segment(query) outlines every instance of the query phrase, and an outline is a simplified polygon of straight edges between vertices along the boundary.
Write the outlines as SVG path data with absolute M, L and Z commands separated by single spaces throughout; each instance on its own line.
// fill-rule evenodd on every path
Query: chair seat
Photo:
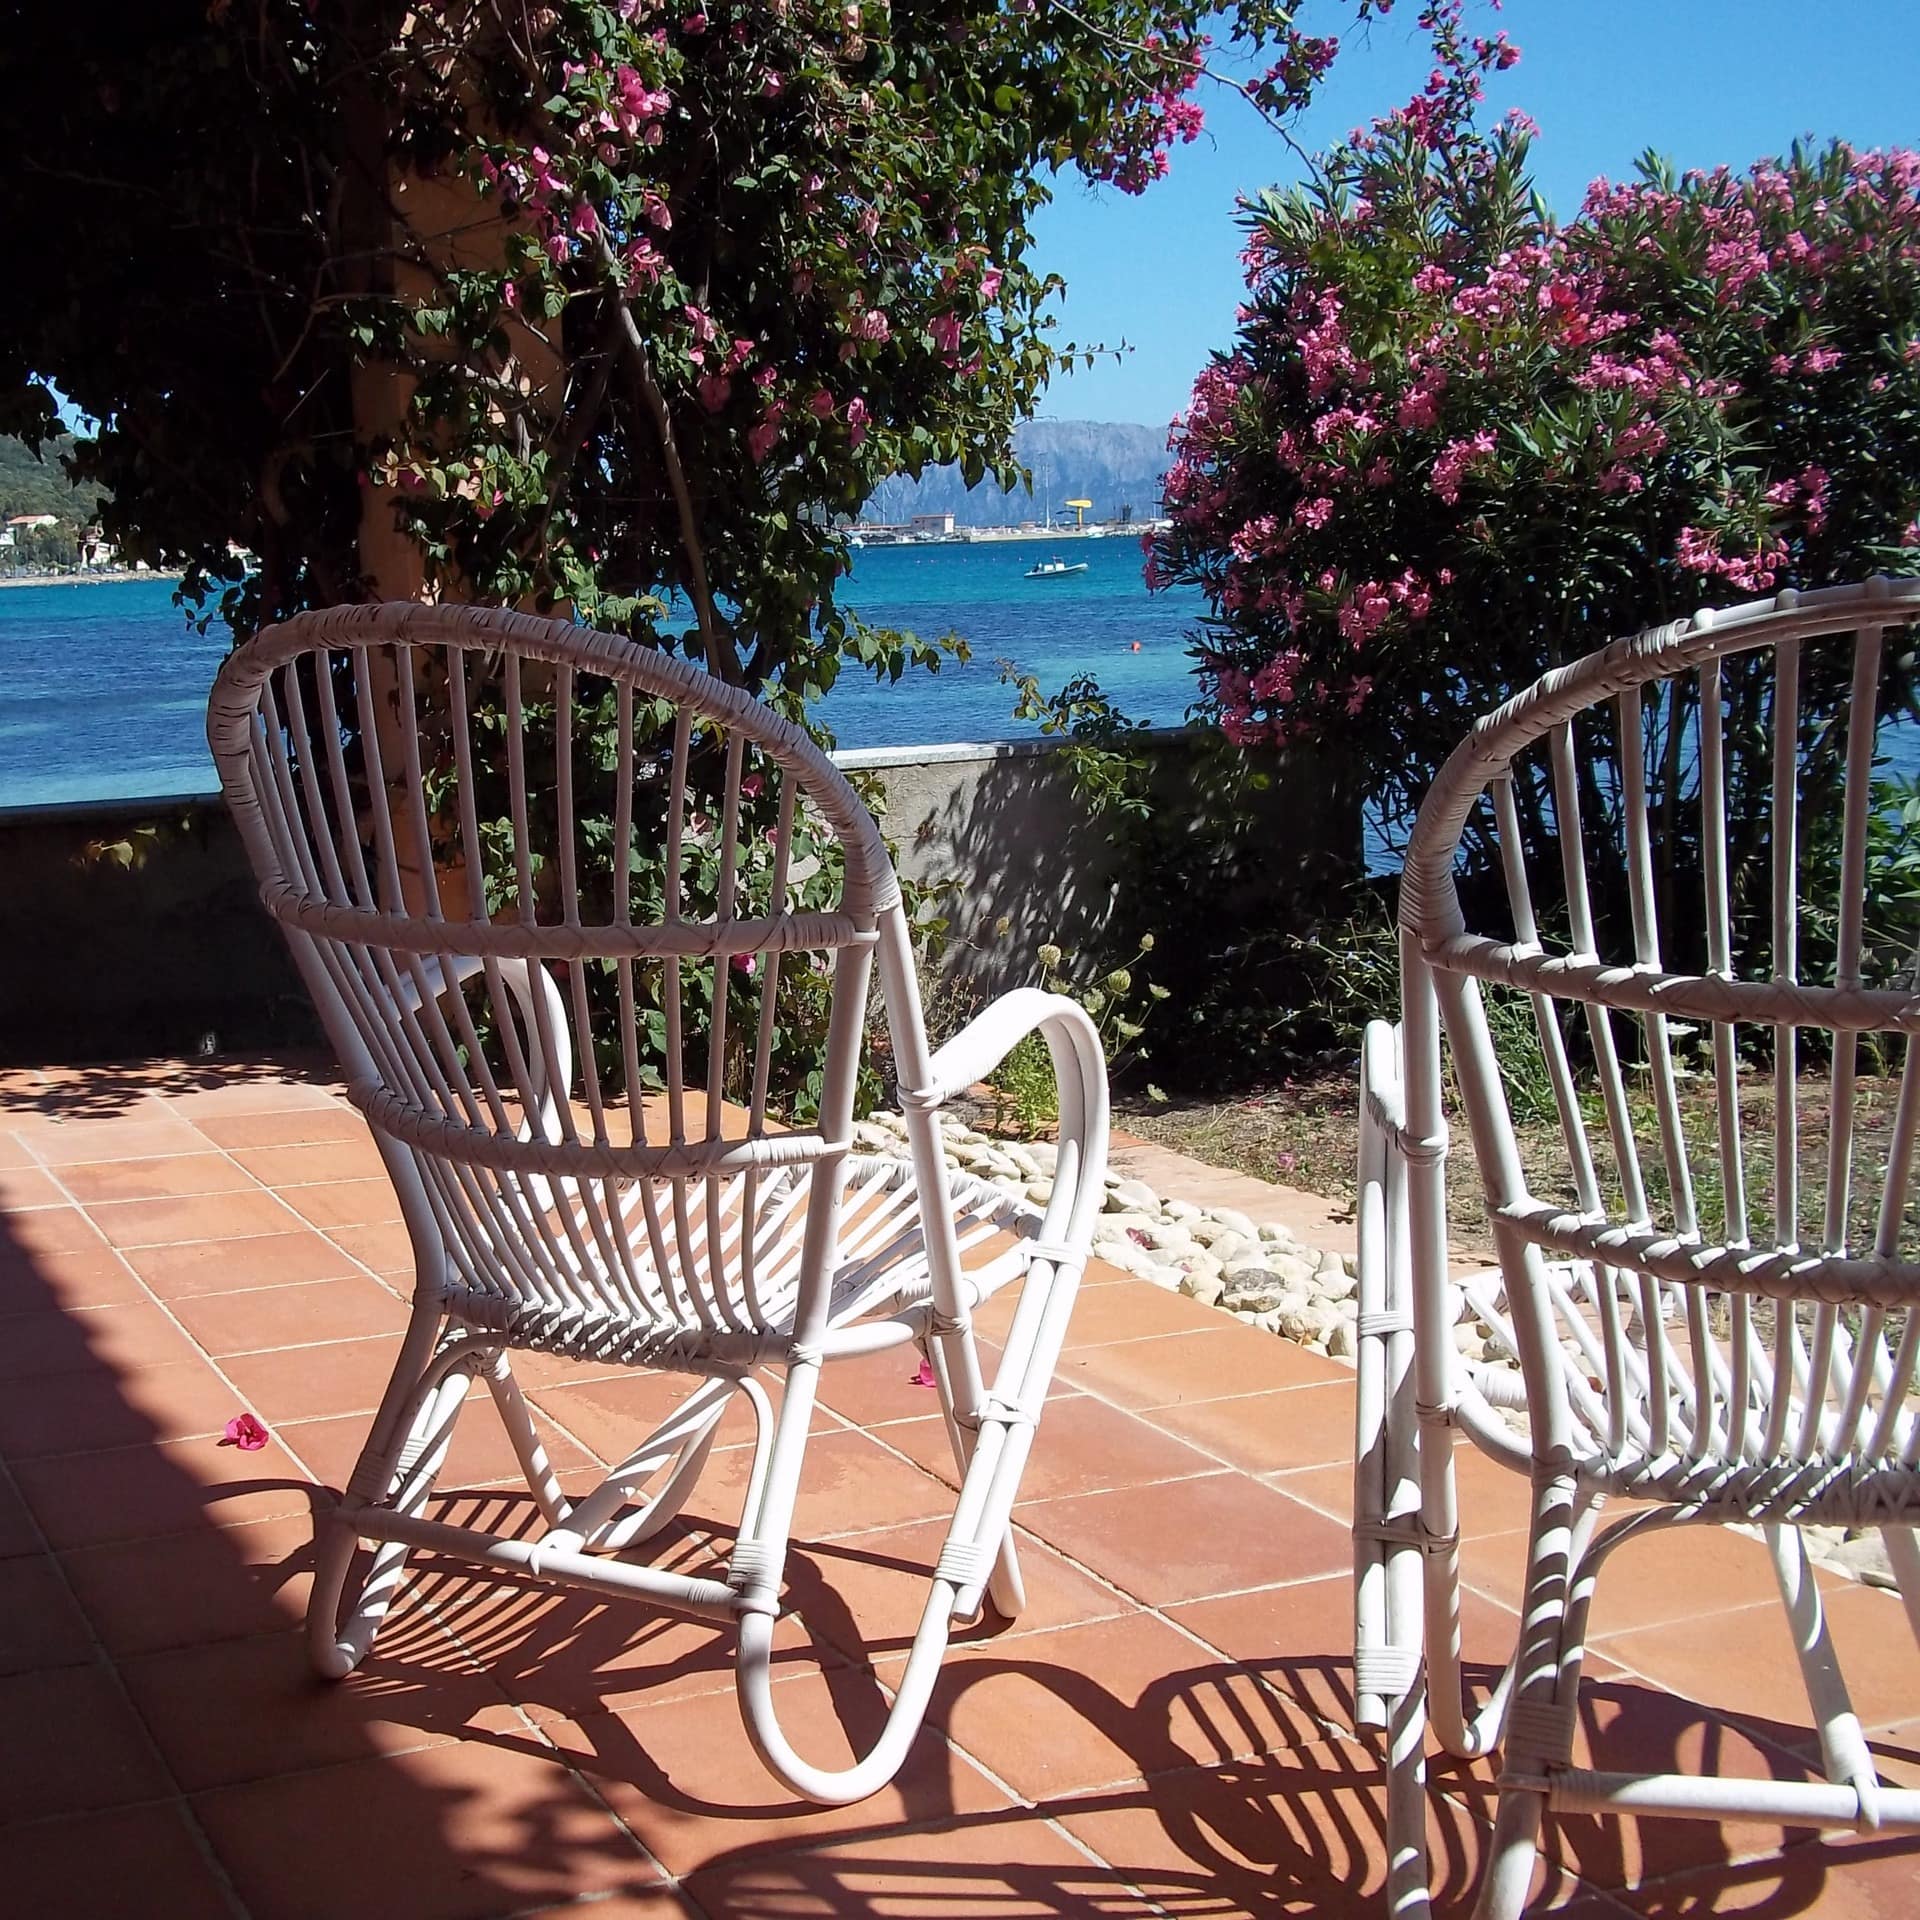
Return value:
M 1645 1327 L 1622 1300 L 1627 1442 L 1616 1449 L 1608 1426 L 1603 1328 L 1595 1300 L 1593 1268 L 1585 1262 L 1555 1262 L 1543 1268 L 1561 1339 L 1559 1350 L 1573 1424 L 1576 1472 L 1585 1484 L 1612 1497 L 1664 1503 L 1751 1523 L 1876 1525 L 1907 1520 L 1920 1502 L 1911 1470 L 1841 1448 L 1800 1458 L 1765 1455 L 1758 1446 L 1772 1403 L 1771 1343 L 1762 1341 L 1751 1366 L 1748 1424 L 1750 1458 L 1728 1458 L 1725 1440 L 1732 1362 L 1724 1339 L 1712 1346 L 1713 1393 L 1708 1413 L 1717 1433 L 1705 1448 L 1692 1444 L 1700 1408 L 1691 1355 L 1665 1329 L 1682 1311 L 1663 1289 L 1667 1422 L 1665 1448 L 1653 1446 L 1652 1368 L 1647 1364 Z M 1471 1386 L 1491 1407 L 1511 1411 L 1525 1409 L 1525 1391 L 1517 1375 L 1518 1349 L 1499 1270 L 1464 1275 L 1458 1283 L 1469 1311 L 1489 1328 L 1507 1361 L 1467 1370 Z M 1789 1390 L 1788 1436 L 1800 1430 L 1803 1397 Z M 1903 1411 L 1895 1420 L 1895 1439 L 1903 1444 L 1913 1434 L 1914 1416 Z M 1830 1420 L 1822 1425 L 1829 1439 L 1837 1430 Z
M 661 1182 L 651 1197 L 668 1271 L 663 1286 L 638 1182 L 621 1195 L 626 1252 L 656 1290 L 682 1303 L 670 1318 L 620 1307 L 541 1304 L 453 1280 L 443 1293 L 450 1317 L 477 1331 L 497 1335 L 504 1346 L 583 1360 L 698 1372 L 739 1371 L 784 1358 L 791 1341 L 801 1278 L 802 1226 L 813 1167 L 781 1168 L 757 1181 L 752 1299 L 739 1282 L 737 1249 L 726 1257 L 727 1284 L 718 1290 L 703 1272 L 698 1297 L 723 1301 L 727 1313 L 701 1318 L 683 1284 L 669 1189 Z M 925 1228 L 909 1161 L 895 1156 L 849 1155 L 842 1207 L 842 1262 L 831 1283 L 828 1327 L 898 1317 L 900 1342 L 916 1337 L 932 1301 Z M 974 1305 L 1025 1272 L 1042 1215 L 1037 1206 L 975 1176 L 949 1169 L 948 1205 L 963 1260 L 994 1240 L 1012 1240 L 966 1271 Z M 563 1216 L 569 1182 L 546 1185 L 547 1216 L 559 1244 L 589 1249 L 573 1273 L 597 1301 L 618 1300 L 620 1280 L 590 1232 L 566 1233 Z M 741 1181 L 726 1182 L 718 1203 L 723 1247 L 739 1229 Z M 699 1264 L 706 1225 L 702 1208 L 688 1252 Z

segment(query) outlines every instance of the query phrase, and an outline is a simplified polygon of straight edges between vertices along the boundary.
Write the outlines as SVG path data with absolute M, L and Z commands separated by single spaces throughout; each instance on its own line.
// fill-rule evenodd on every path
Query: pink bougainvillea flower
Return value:
M 932 1388 L 938 1386 L 930 1361 L 923 1359 L 915 1373 L 909 1379 L 909 1384 L 917 1387 Z
M 666 265 L 665 258 L 646 236 L 638 236 L 630 244 L 627 256 L 628 267 L 635 279 L 649 285 L 657 284 Z
M 230 1445 L 244 1451 L 258 1451 L 266 1446 L 270 1437 L 267 1427 L 252 1413 L 242 1413 L 226 1423 L 221 1445 Z
M 742 953 L 732 956 L 731 964 L 734 970 L 744 976 L 750 978 L 756 974 L 758 969 L 758 956 L 748 953 Z

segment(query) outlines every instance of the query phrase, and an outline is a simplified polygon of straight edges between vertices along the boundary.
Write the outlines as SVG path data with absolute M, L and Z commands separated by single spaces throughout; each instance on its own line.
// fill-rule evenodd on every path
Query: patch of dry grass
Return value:
M 1351 1207 L 1357 1170 L 1357 1074 L 1332 1068 L 1301 1075 L 1228 1101 L 1124 1102 L 1120 1123 L 1144 1136 L 1212 1164 L 1311 1191 Z M 1899 1093 L 1899 1080 L 1884 1074 L 1861 1075 L 1852 1102 L 1854 1125 L 1846 1236 L 1856 1250 L 1873 1246 Z M 1696 1215 L 1704 1238 L 1719 1242 L 1727 1230 L 1727 1192 L 1719 1150 L 1718 1104 L 1711 1074 L 1701 1072 L 1680 1081 L 1679 1099 Z M 1774 1096 L 1770 1073 L 1743 1073 L 1738 1104 L 1748 1237 L 1756 1243 L 1771 1241 L 1774 1225 Z M 1825 1072 L 1801 1074 L 1796 1090 L 1799 1243 L 1817 1247 L 1824 1237 L 1831 1113 L 1830 1081 Z M 1518 1124 L 1520 1154 L 1537 1194 L 1574 1200 L 1566 1145 L 1554 1119 L 1536 1119 Z M 1650 1087 L 1636 1082 L 1628 1097 L 1630 1121 L 1654 1217 L 1670 1225 L 1673 1218 L 1655 1105 Z M 1448 1158 L 1449 1209 L 1456 1233 L 1475 1240 L 1486 1233 L 1482 1195 L 1471 1146 L 1456 1119 L 1456 1149 Z M 1606 1116 L 1597 1095 L 1588 1095 L 1583 1113 L 1595 1164 L 1611 1209 L 1619 1204 L 1620 1178 L 1610 1150 Z M 1910 1257 L 1920 1242 L 1920 1193 L 1906 1193 L 1898 1238 Z

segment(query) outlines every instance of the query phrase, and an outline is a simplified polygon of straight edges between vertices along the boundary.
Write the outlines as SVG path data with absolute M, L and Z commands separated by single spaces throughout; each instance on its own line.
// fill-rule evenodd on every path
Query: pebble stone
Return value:
M 1108 1264 L 1289 1340 L 1351 1363 L 1356 1355 L 1356 1282 L 1351 1261 L 1336 1253 L 1307 1245 L 1280 1222 L 1261 1222 L 1233 1208 L 1208 1209 L 1180 1199 L 1163 1199 L 1147 1182 L 1110 1172 L 1092 1239 L 1097 1256 Z M 1045 1205 L 1058 1158 L 1053 1143 L 995 1140 L 942 1115 L 945 1150 L 959 1167 L 1036 1205 Z M 855 1145 L 865 1151 L 897 1152 L 906 1134 L 900 1115 L 879 1110 L 854 1126 Z M 1457 1330 L 1462 1347 L 1482 1348 L 1490 1330 L 1468 1325 Z

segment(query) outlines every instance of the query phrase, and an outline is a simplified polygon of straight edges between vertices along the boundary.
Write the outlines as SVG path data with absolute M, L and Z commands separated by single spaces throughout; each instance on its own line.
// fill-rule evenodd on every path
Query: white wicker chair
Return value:
M 417 1263 L 410 1332 L 342 1504 L 323 1526 L 308 1626 L 317 1668 L 338 1678 L 364 1658 L 415 1546 L 739 1629 L 738 1692 L 758 1752 L 791 1790 L 828 1804 L 864 1798 L 892 1778 L 919 1726 L 953 1622 L 992 1602 L 1010 1617 L 1023 1600 L 1008 1522 L 1103 1198 L 1108 1102 L 1098 1037 L 1075 1004 L 1034 991 L 1012 992 L 930 1056 L 898 884 L 878 829 L 846 781 L 804 733 L 693 666 L 567 623 L 479 609 L 361 606 L 300 615 L 237 650 L 216 681 L 208 734 L 268 910 L 282 926 L 396 1187 Z M 845 1772 L 821 1772 L 794 1753 L 777 1721 L 769 1664 L 788 1540 L 822 1365 L 914 1342 L 929 1356 L 960 1470 L 957 1505 L 888 1723 L 870 1754 Z M 563 1494 L 508 1364 L 516 1349 L 676 1370 L 691 1382 L 677 1409 L 584 1498 Z M 1035 1029 L 1049 1044 L 1061 1090 L 1059 1168 L 1045 1213 L 944 1165 L 936 1111 Z M 545 1525 L 536 1539 L 502 1537 L 431 1517 L 425 1509 L 463 1399 L 476 1376 L 490 1389 Z M 657 1570 L 631 1554 L 682 1507 L 736 1392 L 755 1414 L 754 1460 L 725 1579 Z M 831 955 L 831 1012 L 816 1126 L 779 1131 L 767 1116 L 778 979 L 787 954 Z M 910 1144 L 900 1161 L 852 1151 L 852 1111 L 875 960 Z M 992 1385 L 983 1384 L 971 1313 L 988 1291 L 1015 1281 L 1023 1287 Z M 611 744 L 610 824 L 584 821 L 576 803 L 590 720 Z M 839 842 L 845 869 L 838 900 L 801 911 L 792 898 L 831 870 L 793 850 L 797 823 Z M 706 1039 L 704 1087 L 687 1087 L 688 1045 Z M 771 1365 L 785 1375 L 777 1416 L 755 1372 Z M 655 912 L 635 900 L 665 865 Z
M 1799 1528 L 1821 1522 L 1880 1528 L 1914 1629 L 1920 1634 L 1919 1264 L 1909 1203 L 1920 1122 L 1920 995 L 1861 979 L 1872 771 L 1893 630 L 1920 616 L 1920 582 L 1876 581 L 1714 612 L 1617 643 L 1545 678 L 1480 722 L 1438 776 L 1417 820 L 1401 889 L 1402 1028 L 1373 1027 L 1362 1064 L 1356 1558 L 1356 1718 L 1387 1735 L 1391 1912 L 1428 1912 L 1423 1785 L 1425 1726 L 1457 1757 L 1501 1751 L 1500 1807 L 1478 1913 L 1511 1917 L 1526 1905 L 1546 1810 L 1882 1830 L 1920 1830 L 1920 1793 L 1882 1785 L 1844 1687 Z M 1605 1773 L 1572 1767 L 1582 1649 L 1596 1577 L 1615 1548 L 1662 1528 L 1701 1522 L 1757 1524 L 1768 1538 L 1821 1743 L 1827 1784 Z M 1475 1715 L 1463 1697 L 1453 1430 L 1534 1483 L 1520 1643 L 1493 1698 Z M 1440 1048 L 1445 1032 L 1500 1264 L 1462 1283 L 1449 1279 Z M 1761 713 L 1773 760 L 1762 857 L 1730 875 L 1725 697 L 1739 678 L 1746 714 Z M 1857 1054 L 1863 1034 L 1889 1035 L 1903 1076 L 1884 1169 L 1860 1169 L 1872 1247 L 1854 1249 Z M 1819 812 L 1804 791 L 1811 749 L 1800 701 L 1814 674 L 1839 702 L 1830 751 L 1844 731 L 1844 809 Z M 1504 1076 L 1520 1064 L 1549 1090 L 1563 1149 L 1551 1167 L 1522 1164 Z M 1470 832 L 1496 843 L 1508 922 L 1490 935 L 1468 926 L 1458 887 L 1460 848 Z M 1824 1191 L 1801 1194 L 1802 1137 L 1815 1122 L 1797 1096 L 1803 1031 L 1828 1072 Z M 1687 1137 L 1679 1089 L 1686 1058 L 1671 1022 L 1698 1023 L 1717 1100 L 1711 1143 Z M 1657 833 L 1696 833 L 1705 898 L 1661 901 L 1654 854 Z M 1835 959 L 1822 984 L 1799 978 L 1803 916 L 1829 913 Z M 1518 827 L 1523 800 L 1559 839 L 1559 874 L 1529 874 Z M 1736 972 L 1735 901 L 1765 930 L 1766 978 Z M 1628 743 L 1617 790 L 1600 781 L 1581 745 L 1601 726 Z M 1491 1035 L 1484 985 L 1525 993 L 1533 1016 Z M 1611 879 L 1629 903 L 1617 941 L 1595 920 L 1595 885 Z M 1770 1086 L 1778 1120 L 1762 1132 L 1741 1113 L 1741 1079 Z M 1485 1362 L 1462 1361 L 1453 1336 L 1461 1316 L 1494 1329 Z M 1676 972 L 1662 960 L 1665 936 L 1699 943 L 1705 966 Z M 1649 806 L 1648 743 L 1665 742 L 1668 788 Z M 1772 1066 L 1747 1067 L 1740 1030 L 1772 1046 Z M 1601 1527 L 1608 1495 L 1646 1504 Z

